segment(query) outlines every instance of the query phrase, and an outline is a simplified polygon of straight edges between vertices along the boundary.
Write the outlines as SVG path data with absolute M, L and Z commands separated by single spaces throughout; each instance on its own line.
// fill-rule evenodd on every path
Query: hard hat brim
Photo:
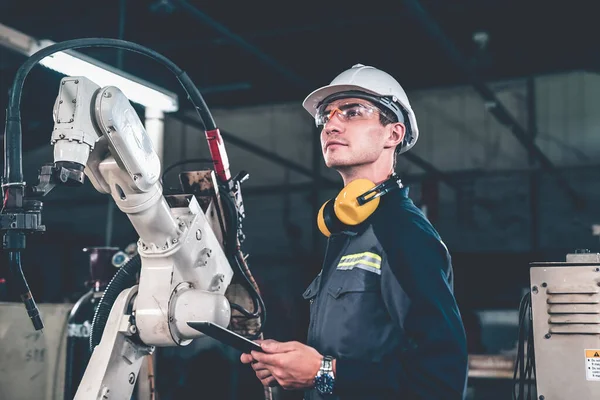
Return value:
M 314 117 L 316 116 L 317 108 L 321 103 L 325 99 L 331 95 L 348 91 L 359 91 L 378 96 L 381 94 L 368 90 L 361 86 L 355 85 L 327 85 L 315 90 L 307 96 L 303 102 L 303 107 Z
M 331 95 L 348 91 L 359 91 L 377 96 L 381 96 L 381 94 L 364 88 L 364 87 L 357 85 L 339 84 L 341 85 L 330 85 L 324 86 L 315 90 L 308 95 L 303 102 L 303 106 L 309 113 L 314 118 L 317 112 L 317 108 L 321 103 L 325 99 Z M 406 109 L 407 111 L 410 124 L 411 133 L 413 137 L 411 143 L 401 148 L 399 154 L 404 153 L 412 148 L 418 140 L 419 132 L 415 115 L 411 108 Z

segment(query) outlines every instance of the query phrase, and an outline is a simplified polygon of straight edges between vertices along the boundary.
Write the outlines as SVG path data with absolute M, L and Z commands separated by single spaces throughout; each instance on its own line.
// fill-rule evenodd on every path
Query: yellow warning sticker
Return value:
M 585 357 L 586 363 L 586 379 L 589 381 L 600 381 L 600 349 L 586 349 L 585 351 L 586 359 Z
M 598 350 L 586 350 L 586 357 L 589 358 L 600 358 L 600 349 L 596 349 Z

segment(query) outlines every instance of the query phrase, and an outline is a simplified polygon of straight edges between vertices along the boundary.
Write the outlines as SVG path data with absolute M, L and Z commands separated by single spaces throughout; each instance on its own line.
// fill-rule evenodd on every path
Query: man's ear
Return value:
M 406 126 L 402 123 L 399 122 L 391 124 L 387 126 L 389 130 L 385 148 L 396 148 L 404 139 L 406 132 Z

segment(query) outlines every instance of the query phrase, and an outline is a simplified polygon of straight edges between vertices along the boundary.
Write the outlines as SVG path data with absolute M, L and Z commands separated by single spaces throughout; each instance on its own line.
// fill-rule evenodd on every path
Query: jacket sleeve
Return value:
M 468 358 L 464 328 L 450 282 L 451 264 L 449 253 L 433 229 L 425 222 L 420 224 L 413 220 L 407 222 L 400 231 L 378 235 L 388 260 L 382 271 L 382 296 L 390 316 L 398 326 L 401 338 L 397 353 L 377 363 L 367 363 L 363 361 L 340 359 L 336 361 L 336 386 L 343 390 L 374 385 L 373 388 L 389 388 L 391 392 L 405 393 L 407 398 L 455 400 L 463 398 L 466 388 Z

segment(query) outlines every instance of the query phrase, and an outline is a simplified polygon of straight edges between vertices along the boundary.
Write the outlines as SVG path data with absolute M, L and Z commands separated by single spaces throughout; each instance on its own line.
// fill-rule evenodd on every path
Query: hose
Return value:
M 246 283 L 249 290 L 253 305 L 254 311 L 249 311 L 237 304 L 232 303 L 231 308 L 238 311 L 247 318 L 256 318 L 261 317 L 261 322 L 258 331 L 250 339 L 258 339 L 262 333 L 267 318 L 266 309 L 263 299 L 259 292 L 258 286 L 247 265 L 242 253 L 237 239 L 238 221 L 238 217 L 237 212 L 233 198 L 227 194 L 221 196 L 226 211 L 225 215 L 228 223 L 227 235 L 225 245 L 225 252 L 229 259 L 231 264 L 237 266 Z
M 69 40 L 53 44 L 38 51 L 27 59 L 17 71 L 13 84 L 9 92 L 9 99 L 6 111 L 5 139 L 4 172 L 5 184 L 13 184 L 22 185 L 23 178 L 22 159 L 22 133 L 20 109 L 22 95 L 25 79 L 32 69 L 36 65 L 44 58 L 57 52 L 83 48 L 91 48 L 106 47 L 126 50 L 141 54 L 150 58 L 161 64 L 174 74 L 188 96 L 205 127 L 206 131 L 212 131 L 217 129 L 214 119 L 207 106 L 200 92 L 186 72 L 166 57 L 159 53 L 144 46 L 123 40 L 106 38 L 85 38 Z
M 525 393 L 527 393 L 527 400 L 531 400 L 532 396 L 535 377 L 535 359 L 533 337 L 533 329 L 531 309 L 531 292 L 527 292 L 523 297 L 520 303 L 519 310 L 519 324 L 518 353 L 514 367 L 512 400 L 525 400 Z M 529 319 L 526 317 L 529 313 Z M 527 390 L 524 389 L 527 384 Z
M 91 329 L 90 340 L 90 350 L 93 351 L 94 347 L 98 345 L 100 341 L 112 307 L 118 296 L 122 291 L 136 284 L 136 275 L 141 269 L 141 256 L 137 254 L 118 270 L 107 286 L 95 311 Z

